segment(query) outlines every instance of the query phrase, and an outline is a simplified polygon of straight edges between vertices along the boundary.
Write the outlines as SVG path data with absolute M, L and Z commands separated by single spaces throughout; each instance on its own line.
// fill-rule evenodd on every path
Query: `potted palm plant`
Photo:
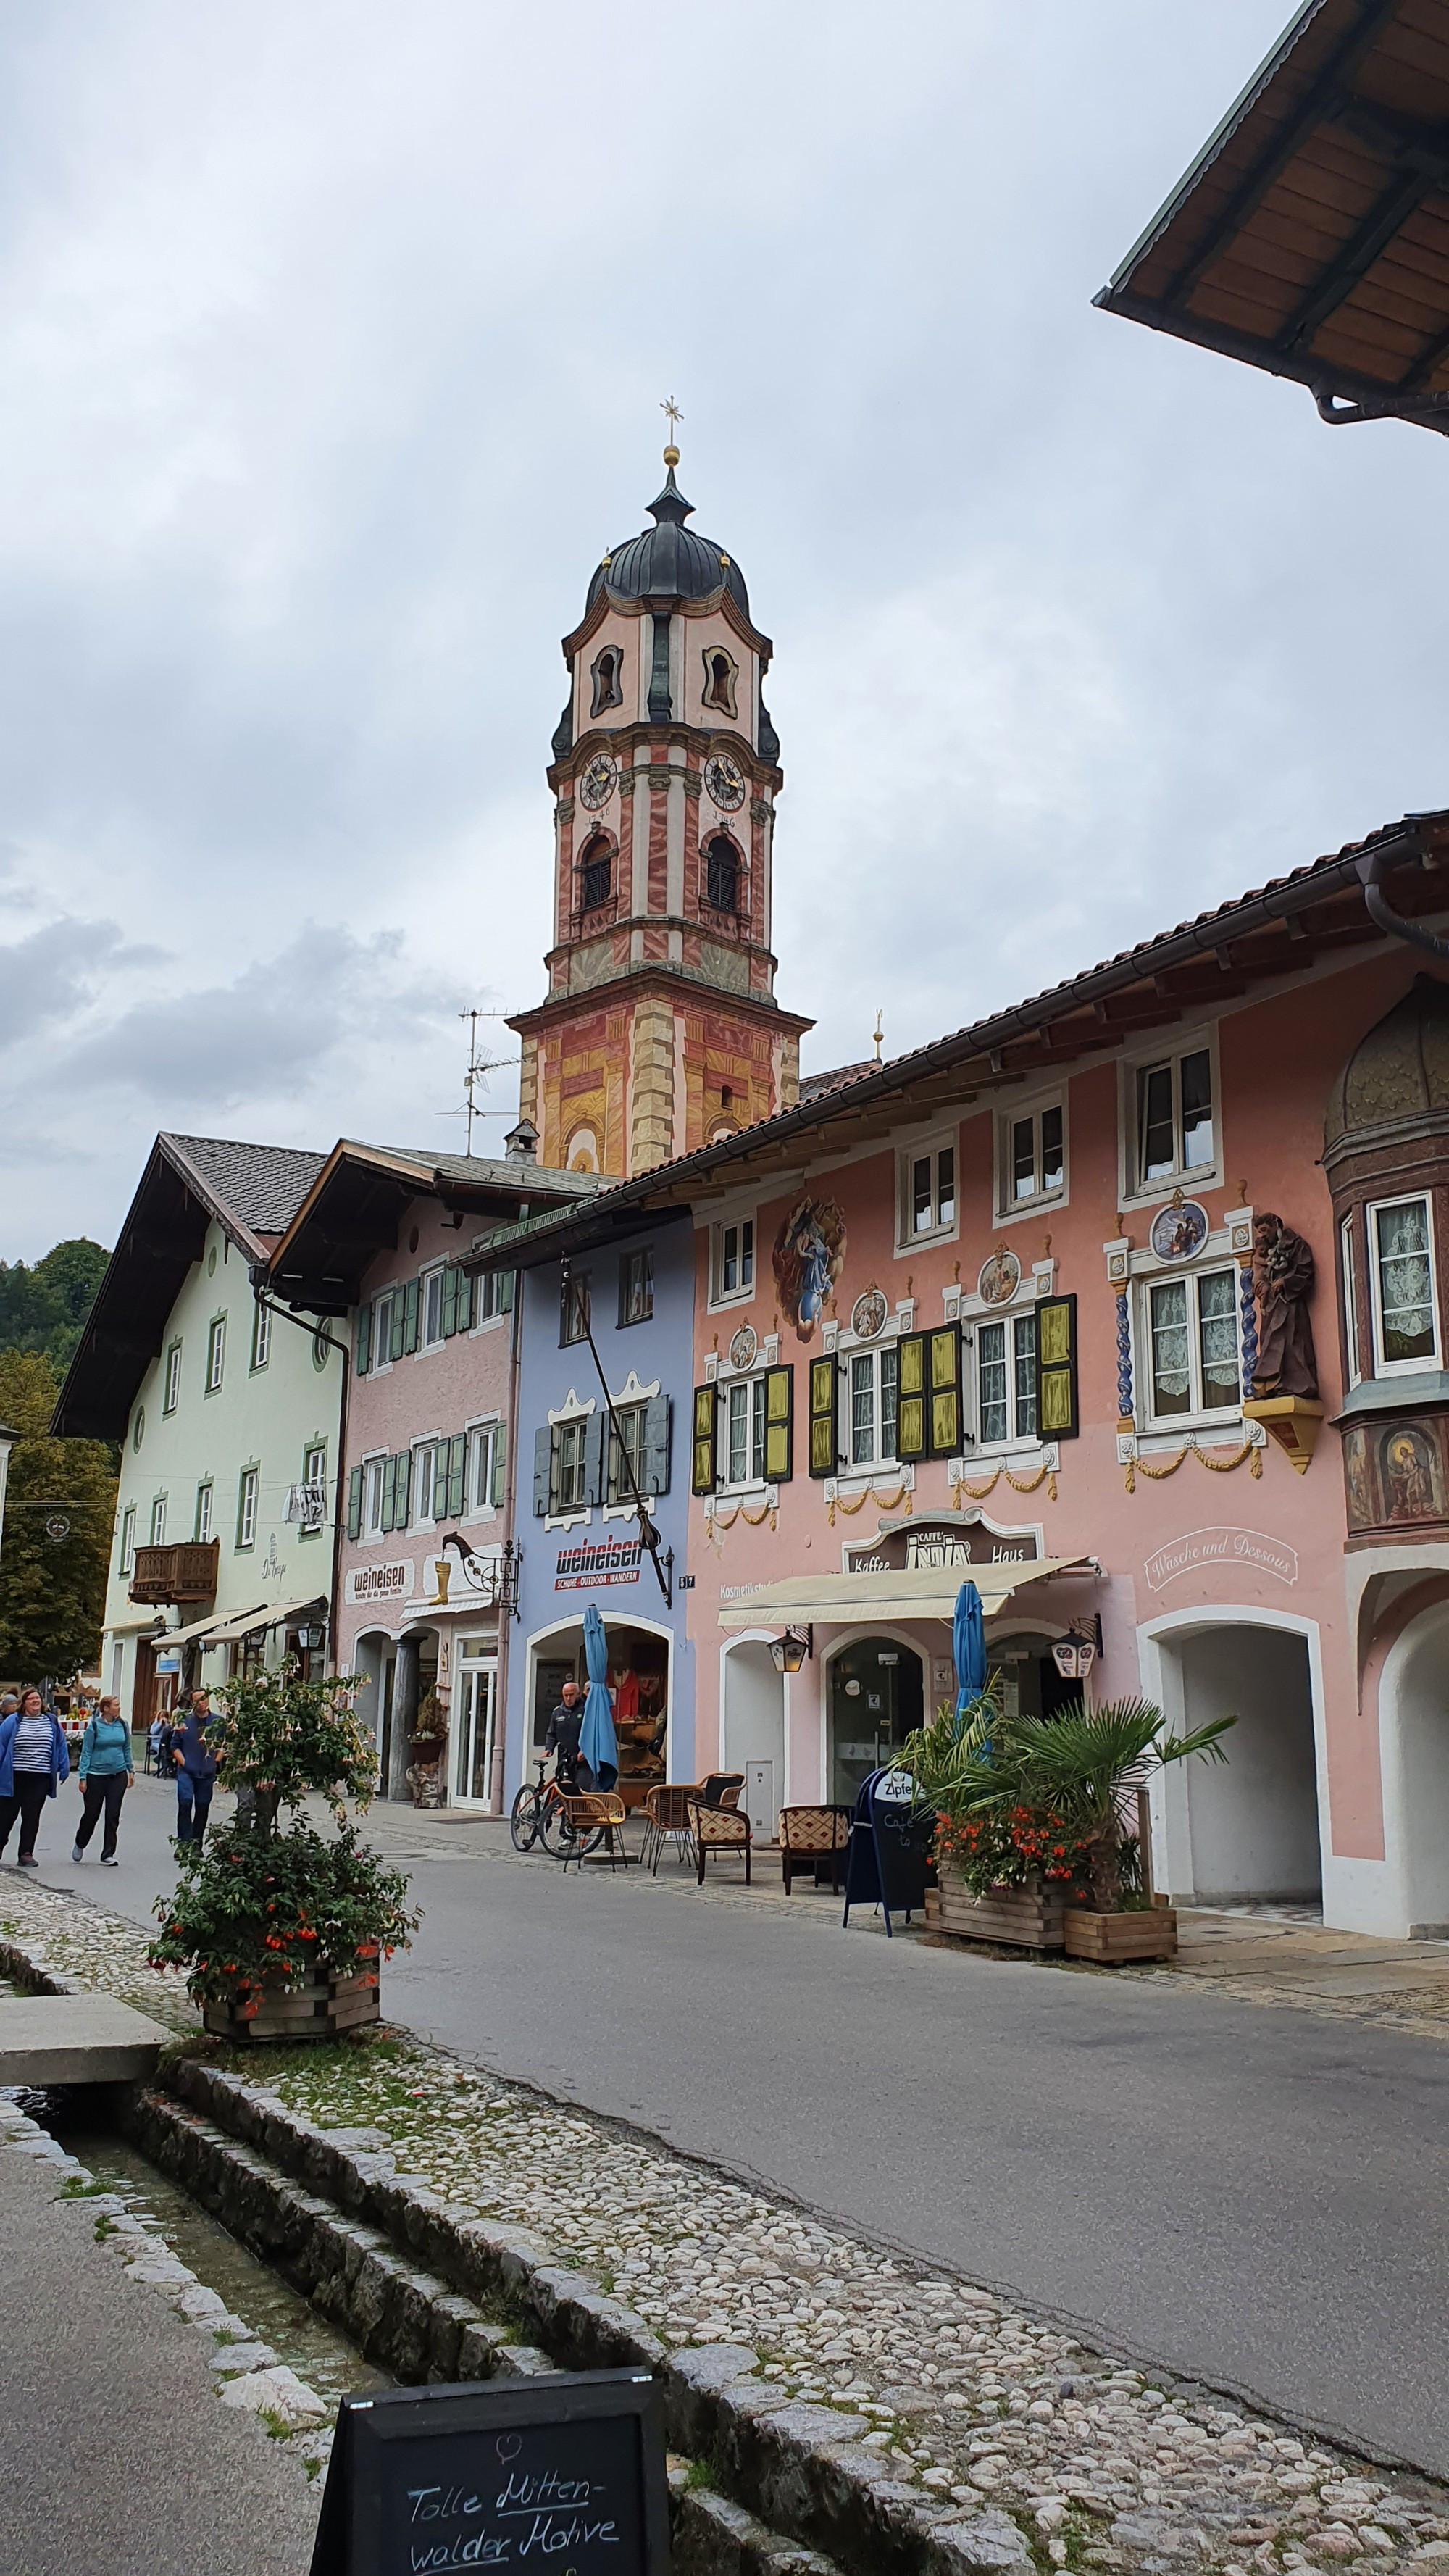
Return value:
M 230 1684 L 209 1732 L 225 1784 L 238 1792 L 236 1819 L 199 1846 L 180 1845 L 178 1886 L 155 1907 L 162 1928 L 148 1952 L 154 1967 L 182 1969 L 208 2029 L 235 2041 L 330 2037 L 378 2020 L 380 1962 L 408 1942 L 419 1917 L 407 1907 L 407 1880 L 359 1841 L 347 1802 L 360 1812 L 370 1803 L 376 1780 L 376 1745 L 353 1705 L 360 1679 L 344 1675 L 306 1683 L 291 1661 L 278 1670 L 240 1677 Z M 337 1831 L 326 1836 L 299 1813 L 283 1830 L 282 1812 L 299 1809 L 308 1793 L 322 1795 Z

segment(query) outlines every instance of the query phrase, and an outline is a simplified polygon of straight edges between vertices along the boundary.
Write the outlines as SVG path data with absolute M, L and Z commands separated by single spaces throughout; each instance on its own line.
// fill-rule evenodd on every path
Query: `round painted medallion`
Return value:
M 1170 1203 L 1158 1210 L 1148 1231 L 1151 1248 L 1159 1259 L 1174 1262 L 1190 1259 L 1203 1247 L 1210 1229 L 1209 1215 L 1200 1203 L 1184 1200 L 1175 1205 Z
M 758 1349 L 758 1338 L 755 1328 L 748 1324 L 742 1324 L 735 1332 L 729 1346 L 729 1357 L 732 1367 L 739 1370 L 748 1369 L 754 1362 Z
M 861 1339 L 873 1338 L 880 1333 L 886 1320 L 887 1308 L 885 1295 L 876 1287 L 858 1297 L 852 1309 L 851 1326 L 854 1333 Z
M 1014 1253 L 1004 1249 L 997 1249 L 986 1260 L 978 1274 L 977 1291 L 984 1303 L 993 1306 L 1008 1303 L 1019 1288 L 1022 1274 L 1020 1261 Z

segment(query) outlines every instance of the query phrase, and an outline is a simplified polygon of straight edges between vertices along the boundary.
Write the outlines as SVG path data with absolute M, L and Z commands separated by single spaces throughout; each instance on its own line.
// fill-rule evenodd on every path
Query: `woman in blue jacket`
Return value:
M 83 1799 L 83 1817 L 76 1834 L 71 1860 L 79 1864 L 104 1810 L 102 1865 L 116 1866 L 116 1844 L 121 1803 L 134 1778 L 131 1730 L 121 1717 L 119 1701 L 113 1697 L 103 1697 L 85 1729 L 79 1757 L 79 1784 Z
M 39 1822 L 47 1799 L 55 1796 L 58 1783 L 69 1776 L 69 1758 L 63 1731 L 56 1716 L 45 1709 L 41 1693 L 32 1687 L 23 1691 L 18 1711 L 0 1722 L 0 1857 L 4 1851 L 17 1816 L 20 1820 L 19 1865 L 37 1867 L 34 1848 Z

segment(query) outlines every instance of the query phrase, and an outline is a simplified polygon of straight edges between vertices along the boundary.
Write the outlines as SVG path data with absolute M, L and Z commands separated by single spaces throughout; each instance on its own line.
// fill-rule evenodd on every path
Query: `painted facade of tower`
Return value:
M 556 799 L 555 908 L 546 1000 L 509 1021 L 522 1040 L 521 1117 L 536 1126 L 543 1163 L 627 1175 L 649 1168 L 790 1106 L 798 1094 L 798 1039 L 813 1023 L 776 1005 L 770 933 L 773 812 L 783 782 L 777 737 L 761 694 L 773 647 L 751 620 L 745 581 L 730 555 L 686 526 L 693 507 L 676 489 L 674 448 L 666 448 L 667 483 L 648 511 L 654 526 L 606 554 L 592 577 L 582 622 L 562 643 L 571 682 L 547 774 Z

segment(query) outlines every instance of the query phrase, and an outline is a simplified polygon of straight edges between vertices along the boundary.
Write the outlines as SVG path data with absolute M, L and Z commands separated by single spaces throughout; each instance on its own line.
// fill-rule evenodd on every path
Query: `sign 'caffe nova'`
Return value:
M 1035 1528 L 1002 1529 L 977 1512 L 964 1512 L 883 1528 L 874 1540 L 848 1552 L 848 1570 L 859 1573 L 922 1568 L 946 1568 L 1034 1561 L 1041 1555 L 1040 1532 Z

